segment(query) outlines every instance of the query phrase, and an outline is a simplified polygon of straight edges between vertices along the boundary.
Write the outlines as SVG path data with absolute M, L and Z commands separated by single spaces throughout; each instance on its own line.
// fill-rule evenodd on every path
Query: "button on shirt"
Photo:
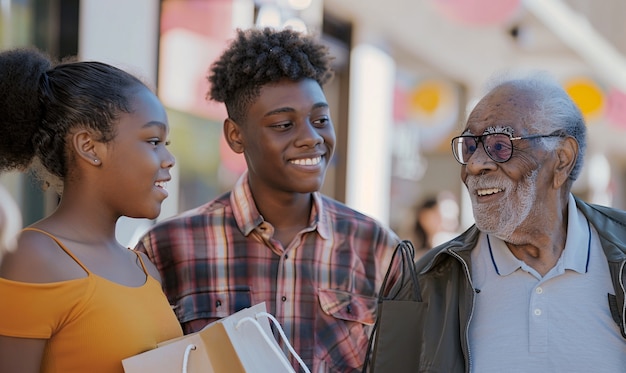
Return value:
M 564 250 L 556 265 L 543 278 L 538 272 L 515 257 L 503 241 L 491 235 L 481 234 L 478 245 L 472 252 L 473 271 L 472 276 L 473 286 L 481 291 L 476 294 L 474 307 L 469 330 L 471 372 L 623 372 L 626 365 L 626 343 L 611 316 L 606 295 L 614 292 L 609 274 L 609 269 L 596 232 L 577 208 L 571 194 L 569 199 L 567 237 Z
M 336 371 L 355 372 L 362 365 L 370 331 L 375 318 L 377 294 L 394 249 L 399 241 L 396 235 L 370 218 L 318 193 L 314 193 L 309 226 L 301 231 L 287 248 L 273 238 L 274 228 L 257 210 L 244 173 L 231 191 L 203 206 L 157 224 L 139 243 L 137 249 L 147 253 L 161 273 L 165 291 L 187 333 L 198 330 L 201 326 L 189 327 L 190 322 L 200 320 L 213 321 L 264 301 L 267 308 L 280 322 L 291 344 L 312 372 Z M 292 358 L 293 367 L 298 367 L 297 361 Z

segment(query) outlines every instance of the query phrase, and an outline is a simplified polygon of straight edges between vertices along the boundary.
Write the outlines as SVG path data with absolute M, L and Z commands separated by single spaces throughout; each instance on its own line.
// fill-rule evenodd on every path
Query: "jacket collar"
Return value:
M 604 206 L 589 204 L 574 196 L 577 206 L 596 229 L 606 256 L 609 262 L 620 262 L 626 260 L 626 212 Z
M 621 262 L 626 260 L 626 212 L 612 208 L 598 205 L 589 204 L 574 196 L 577 207 L 590 222 L 598 233 L 602 247 L 609 262 Z M 420 271 L 423 273 L 427 272 L 451 255 L 458 257 L 468 264 L 471 262 L 471 251 L 475 246 L 478 241 L 480 233 L 476 225 L 472 225 L 465 232 L 453 239 L 431 250 L 418 260 L 418 268 L 424 268 Z
M 614 320 L 619 327 L 624 338 L 626 338 L 626 304 L 624 291 L 626 279 L 626 211 L 586 203 L 575 197 L 576 205 L 598 233 L 603 250 L 607 258 L 615 292 L 615 296 L 609 295 L 609 306 Z M 421 277 L 429 272 L 444 271 L 449 270 L 452 265 L 460 263 L 465 269 L 467 276 L 467 280 L 472 287 L 472 279 L 471 252 L 478 241 L 480 233 L 477 226 L 473 225 L 458 237 L 431 250 L 418 260 L 416 264 L 416 269 Z M 457 296 L 465 300 L 467 304 L 466 310 L 471 310 L 474 295 L 471 291 L 469 297 L 464 297 L 465 292 L 458 292 Z M 467 315 L 467 319 L 462 320 L 462 324 L 468 325 L 471 311 L 467 311 L 469 315 L 461 313 L 461 316 Z

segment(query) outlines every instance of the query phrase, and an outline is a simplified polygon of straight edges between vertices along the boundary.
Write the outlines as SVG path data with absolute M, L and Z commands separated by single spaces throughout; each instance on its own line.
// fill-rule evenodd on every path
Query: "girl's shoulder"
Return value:
M 61 243 L 41 231 L 26 229 L 20 233 L 15 250 L 7 253 L 2 257 L 0 264 L 0 277 L 10 280 L 29 283 L 49 283 L 69 280 L 86 277 L 86 273 L 66 251 Z

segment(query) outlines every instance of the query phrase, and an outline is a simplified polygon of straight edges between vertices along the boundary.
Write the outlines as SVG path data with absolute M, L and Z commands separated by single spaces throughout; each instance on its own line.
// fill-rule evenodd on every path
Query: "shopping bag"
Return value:
M 394 373 L 413 372 L 417 371 L 419 360 L 418 346 L 420 338 L 419 331 L 419 310 L 424 307 L 421 297 L 414 261 L 414 247 L 410 241 L 404 239 L 395 249 L 388 269 L 380 289 L 376 319 L 370 339 L 362 372 L 379 373 Z M 388 294 L 384 294 L 393 268 L 395 260 L 400 260 L 402 274 Z
M 301 365 L 306 373 L 310 372 L 306 366 L 290 345 L 279 323 L 271 314 L 267 313 L 265 303 L 261 303 L 242 310 L 230 316 L 211 323 L 198 332 L 161 343 L 155 349 L 133 356 L 122 361 L 125 373 L 247 373 L 251 372 L 268 373 L 291 373 L 295 372 L 273 335 L 270 324 L 272 322 L 290 351 Z

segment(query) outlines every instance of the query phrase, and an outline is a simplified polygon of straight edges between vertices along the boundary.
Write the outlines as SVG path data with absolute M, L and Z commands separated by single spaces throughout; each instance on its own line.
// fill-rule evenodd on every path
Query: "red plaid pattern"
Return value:
M 161 273 L 165 292 L 187 334 L 198 330 L 207 323 L 263 301 L 268 310 L 277 317 L 295 350 L 313 372 L 357 372 L 362 365 L 369 335 L 375 314 L 377 294 L 392 253 L 399 240 L 396 234 L 372 219 L 318 193 L 313 194 L 314 202 L 309 227 L 300 232 L 288 248 L 272 238 L 273 228 L 257 211 L 244 174 L 231 191 L 204 205 L 157 224 L 141 239 L 136 249 L 147 253 Z M 299 366 L 293 358 L 294 369 Z

